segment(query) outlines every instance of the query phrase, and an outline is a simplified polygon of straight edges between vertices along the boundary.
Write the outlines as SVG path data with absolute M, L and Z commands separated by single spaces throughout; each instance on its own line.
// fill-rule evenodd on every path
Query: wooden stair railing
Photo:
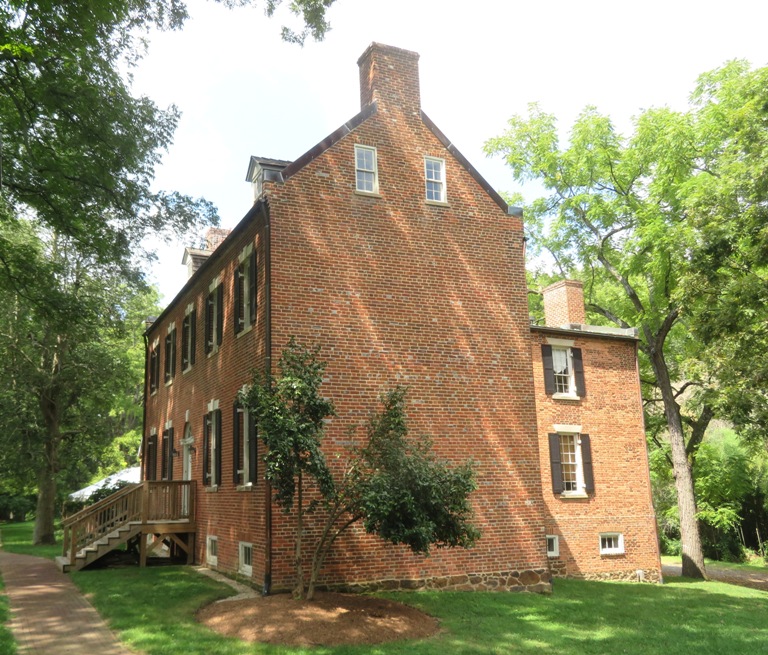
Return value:
M 194 485 L 189 481 L 145 481 L 124 488 L 104 499 L 70 516 L 63 519 L 63 555 L 73 565 L 78 552 L 105 537 L 119 528 L 132 523 L 144 525 L 174 521 L 187 521 L 194 516 Z

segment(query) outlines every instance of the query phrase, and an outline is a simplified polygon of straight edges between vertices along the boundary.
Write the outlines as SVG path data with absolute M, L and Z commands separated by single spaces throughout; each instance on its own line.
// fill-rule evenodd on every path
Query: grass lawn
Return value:
M 4 587 L 2 579 L 0 576 L 0 652 L 4 655 L 15 655 L 17 652 L 15 641 L 10 631 L 6 626 L 10 618 L 8 600 L 4 593 Z
M 418 642 L 392 643 L 376 647 L 292 648 L 250 644 L 218 636 L 193 622 L 195 609 L 230 591 L 182 566 L 157 568 L 100 570 L 73 574 L 73 579 L 129 646 L 152 655 L 238 655 L 253 654 L 378 655 L 521 654 L 546 652 L 558 655 L 634 654 L 729 655 L 768 653 L 768 593 L 712 582 L 700 582 L 678 579 L 664 586 L 556 580 L 554 595 L 429 592 L 387 594 L 391 598 L 406 602 L 438 617 L 444 630 L 436 637 Z
M 167 567 L 107 569 L 72 573 L 73 580 L 130 648 L 152 655 L 519 655 L 547 653 L 551 655 L 595 655 L 623 653 L 634 655 L 722 655 L 768 655 L 768 593 L 719 583 L 673 578 L 663 585 L 556 580 L 552 596 L 506 593 L 411 592 L 386 595 L 390 598 L 411 604 L 438 618 L 443 630 L 433 638 L 416 642 L 397 642 L 374 647 L 296 648 L 251 644 L 220 636 L 194 622 L 196 609 L 234 592 L 230 589 L 185 567 Z M 7 532 L 8 525 L 2 527 L 4 540 L 14 552 L 37 552 L 22 543 L 24 530 Z M 9 635 L 1 628 L 8 609 L 0 595 L 0 654 L 13 653 L 6 645 Z
M 0 541 L 4 550 L 14 553 L 37 556 L 52 559 L 62 554 L 62 547 L 60 543 L 54 546 L 32 546 L 32 538 L 34 523 L 30 521 L 18 523 L 0 523 Z M 61 532 L 57 530 L 56 537 L 59 542 L 61 539 Z
M 748 562 L 740 563 L 735 563 L 719 561 L 715 560 L 705 559 L 705 566 L 713 565 L 718 568 L 734 570 L 753 571 L 765 572 L 768 567 L 768 563 L 761 559 L 755 559 Z M 662 555 L 661 558 L 663 565 L 681 565 L 681 558 L 677 556 Z

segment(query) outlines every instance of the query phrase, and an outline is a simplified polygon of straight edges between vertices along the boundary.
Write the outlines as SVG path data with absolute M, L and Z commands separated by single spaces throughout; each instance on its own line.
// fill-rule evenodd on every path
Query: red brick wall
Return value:
M 556 574 L 583 577 L 636 578 L 636 570 L 643 570 L 647 579 L 657 579 L 660 569 L 655 518 L 651 498 L 650 483 L 635 344 L 633 340 L 616 339 L 535 328 L 532 332 L 532 351 L 539 433 L 543 496 L 548 515 L 547 534 L 560 535 L 560 557 L 551 561 Z M 581 432 L 590 435 L 595 489 L 587 499 L 568 499 L 553 493 L 547 434 L 555 432 L 554 425 L 581 425 Z M 581 348 L 587 396 L 578 400 L 561 400 L 545 395 L 541 347 L 548 337 L 573 339 L 575 348 Z M 624 534 L 625 555 L 599 555 L 599 534 L 616 532 Z
M 549 286 L 542 291 L 546 326 L 560 327 L 570 324 L 585 324 L 585 309 L 582 282 L 575 280 L 561 280 Z
M 264 483 L 263 478 L 249 491 L 238 491 L 233 480 L 233 433 L 232 407 L 239 387 L 252 380 L 252 369 L 264 369 L 265 293 L 263 282 L 258 286 L 256 326 L 236 337 L 233 328 L 233 277 L 241 250 L 249 243 L 254 243 L 258 254 L 258 274 L 260 282 L 264 280 L 263 231 L 259 221 L 254 219 L 233 239 L 220 246 L 191 288 L 180 295 L 149 333 L 149 344 L 159 337 L 162 350 L 168 324 L 175 320 L 177 332 L 177 353 L 176 376 L 170 385 L 163 384 L 162 368 L 160 390 L 148 398 L 145 435 L 154 427 L 161 435 L 167 420 L 173 421 L 175 446 L 179 454 L 174 460 L 174 479 L 182 479 L 181 439 L 184 435 L 185 418 L 188 411 L 196 448 L 192 463 L 192 479 L 196 481 L 196 518 L 198 529 L 196 544 L 196 561 L 205 562 L 206 535 L 216 535 L 218 539 L 220 568 L 236 573 L 238 566 L 238 546 L 240 541 L 254 543 L 254 574 L 264 571 Z M 217 399 L 222 413 L 222 482 L 216 491 L 202 485 L 203 449 L 203 418 L 212 399 Z M 205 302 L 211 281 L 220 274 L 224 287 L 224 326 L 222 343 L 217 352 L 206 357 L 204 348 Z M 197 309 L 196 362 L 186 374 L 181 371 L 181 336 L 185 307 L 193 301 Z M 161 352 L 161 364 L 165 361 Z
M 338 417 L 329 423 L 327 444 L 330 452 L 340 452 L 350 427 L 363 424 L 378 407 L 378 396 L 398 384 L 409 385 L 408 410 L 412 431 L 432 435 L 437 454 L 458 463 L 470 458 L 477 462 L 479 489 L 472 497 L 483 539 L 470 551 L 437 551 L 428 559 L 356 534 L 340 541 L 322 576 L 325 582 L 422 578 L 478 572 L 518 571 L 547 568 L 532 380 L 521 220 L 506 215 L 459 164 L 418 117 L 401 111 L 381 96 L 377 113 L 283 184 L 265 183 L 271 213 L 273 329 L 274 359 L 292 335 L 305 344 L 321 344 L 328 366 L 324 391 L 337 405 Z M 379 197 L 355 193 L 354 143 L 378 148 Z M 446 158 L 448 204 L 432 206 L 425 201 L 424 156 Z M 291 559 L 287 556 L 292 540 L 291 524 L 276 513 L 274 583 L 280 587 L 293 578 Z

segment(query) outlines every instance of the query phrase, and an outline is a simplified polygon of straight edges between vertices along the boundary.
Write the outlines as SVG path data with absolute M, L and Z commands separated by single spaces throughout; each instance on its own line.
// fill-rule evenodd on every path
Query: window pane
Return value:
M 560 450 L 563 481 L 563 487 L 564 491 L 578 491 L 577 478 L 577 466 L 576 439 L 575 435 L 561 435 L 560 440 Z
M 360 171 L 360 169 L 357 173 L 357 189 L 362 191 L 374 192 L 374 174 L 370 172 Z
M 373 150 L 361 148 L 356 148 L 356 162 L 357 160 L 356 168 L 369 171 L 374 171 L 374 154 Z

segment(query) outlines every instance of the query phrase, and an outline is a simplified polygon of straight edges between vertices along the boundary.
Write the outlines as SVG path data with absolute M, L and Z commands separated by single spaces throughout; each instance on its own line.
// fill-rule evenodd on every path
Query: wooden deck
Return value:
M 192 563 L 194 556 L 194 536 L 196 528 L 194 520 L 195 499 L 194 495 L 195 487 L 191 481 L 145 481 L 135 485 L 131 485 L 63 520 L 62 525 L 64 529 L 63 554 L 56 559 L 60 569 L 65 572 L 71 569 L 78 570 L 92 563 L 123 544 L 133 544 L 138 546 L 140 566 L 145 566 L 148 558 L 156 548 L 163 544 L 169 547 L 172 554 L 186 554 L 187 563 Z

